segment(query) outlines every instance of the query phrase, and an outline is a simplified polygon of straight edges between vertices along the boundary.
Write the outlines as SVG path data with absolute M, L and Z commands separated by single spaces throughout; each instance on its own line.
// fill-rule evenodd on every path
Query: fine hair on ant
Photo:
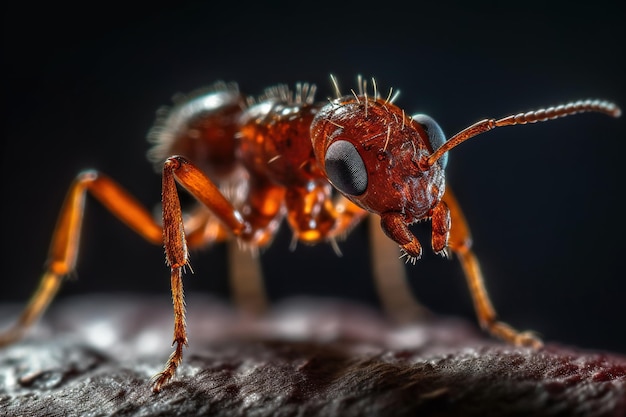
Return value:
M 188 250 L 221 241 L 235 242 L 253 253 L 270 244 L 284 219 L 291 229 L 294 243 L 314 244 L 327 242 L 339 253 L 338 241 L 369 215 L 377 216 L 381 223 L 372 231 L 376 244 L 372 252 L 374 275 L 396 283 L 404 277 L 398 257 L 413 264 L 422 256 L 422 245 L 408 227 L 419 221 L 430 220 L 432 250 L 447 257 L 454 254 L 463 269 L 480 325 L 490 334 L 512 344 L 538 348 L 543 344 L 532 332 L 521 332 L 498 320 L 484 284 L 483 275 L 472 247 L 471 235 L 462 210 L 445 179 L 448 152 L 469 139 L 496 128 L 547 121 L 584 112 L 596 112 L 618 117 L 622 111 L 613 103 L 602 100 L 582 100 L 475 123 L 448 138 L 435 120 L 426 114 L 409 115 L 395 104 L 398 92 L 391 89 L 382 96 L 374 78 L 369 89 L 367 81 L 359 76 L 356 90 L 343 94 L 335 77 L 330 76 L 335 96 L 325 101 L 315 101 L 316 85 L 298 82 L 293 90 L 285 85 L 273 86 L 254 99 L 243 95 L 235 83 L 218 82 L 206 89 L 176 97 L 173 106 L 160 110 L 148 140 L 153 144 L 147 156 L 162 175 L 162 220 L 155 220 L 148 210 L 112 178 L 93 169 L 79 173 L 69 189 L 54 230 L 46 266 L 38 287 L 14 325 L 0 335 L 0 346 L 15 342 L 43 313 L 59 289 L 62 281 L 76 266 L 86 193 L 94 197 L 119 219 L 151 244 L 163 245 L 170 274 L 174 314 L 174 350 L 161 372 L 153 378 L 152 389 L 157 392 L 172 379 L 182 360 L 187 338 L 182 277 L 188 262 Z M 252 258 L 249 269 L 240 262 L 231 263 L 233 279 L 243 280 L 241 297 L 254 298 L 258 267 Z M 183 217 L 177 186 L 184 188 L 198 203 Z M 385 296 L 396 309 L 411 303 L 397 288 Z

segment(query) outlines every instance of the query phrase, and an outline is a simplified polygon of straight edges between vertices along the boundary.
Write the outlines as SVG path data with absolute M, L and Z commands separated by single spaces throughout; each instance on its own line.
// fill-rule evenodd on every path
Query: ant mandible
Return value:
M 149 158 L 162 172 L 162 223 L 157 222 L 146 209 L 118 184 L 104 174 L 91 170 L 80 173 L 71 186 L 54 232 L 45 271 L 38 287 L 14 326 L 0 336 L 0 346 L 16 341 L 42 314 L 58 290 L 62 280 L 76 265 L 85 196 L 88 191 L 117 217 L 149 242 L 165 247 L 166 261 L 170 268 L 174 316 L 174 350 L 162 371 L 153 378 L 153 391 L 158 392 L 174 375 L 183 358 L 183 346 L 187 345 L 182 273 L 188 262 L 188 249 L 234 238 L 253 249 L 270 244 L 282 219 L 286 218 L 296 240 L 309 244 L 328 242 L 336 247 L 335 240 L 346 234 L 370 213 L 380 216 L 380 225 L 385 234 L 402 249 L 402 257 L 413 263 L 421 257 L 422 247 L 408 226 L 426 218 L 432 221 L 432 250 L 445 256 L 451 251 L 458 257 L 464 271 L 480 325 L 492 335 L 516 345 L 540 347 L 542 342 L 530 332 L 520 332 L 498 320 L 486 290 L 478 261 L 471 248 L 470 232 L 458 203 L 445 182 L 446 153 L 466 140 L 495 128 L 544 121 L 583 112 L 601 112 L 618 118 L 621 112 L 615 104 L 600 100 L 586 100 L 475 123 L 447 140 L 441 128 L 431 117 L 421 114 L 410 116 L 394 104 L 395 94 L 382 98 L 374 80 L 369 95 L 366 81 L 359 77 L 358 90 L 342 96 L 336 79 L 331 76 L 336 97 L 323 104 L 314 101 L 315 85 L 297 84 L 294 92 L 284 85 L 269 88 L 255 100 L 245 98 L 235 84 L 217 83 L 208 89 L 183 98 L 161 115 L 149 136 L 154 145 L 149 152 Z M 184 219 L 176 184 L 186 189 L 201 204 Z

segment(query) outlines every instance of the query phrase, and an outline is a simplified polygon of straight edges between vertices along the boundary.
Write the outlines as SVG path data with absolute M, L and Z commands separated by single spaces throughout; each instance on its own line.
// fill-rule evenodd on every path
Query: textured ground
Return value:
M 434 318 L 407 326 L 391 325 L 374 312 L 358 306 L 342 303 L 299 300 L 283 304 L 261 320 L 234 313 L 227 305 L 193 293 L 188 298 L 190 345 L 177 378 L 158 395 L 151 392 L 148 379 L 159 371 L 170 351 L 172 317 L 167 298 L 86 297 L 55 304 L 45 319 L 25 341 L 0 351 L 0 416 L 203 416 L 528 416 L 626 416 L 626 357 L 615 354 L 585 351 L 553 345 L 538 351 L 507 346 L 483 337 L 470 322 Z M 17 306 L 0 307 L 0 324 L 16 314 Z

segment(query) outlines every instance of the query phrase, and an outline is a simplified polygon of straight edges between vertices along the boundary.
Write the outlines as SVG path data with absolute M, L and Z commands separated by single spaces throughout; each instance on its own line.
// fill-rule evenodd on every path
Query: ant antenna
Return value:
M 541 122 L 585 112 L 597 112 L 606 114 L 614 117 L 618 117 L 622 114 L 620 108 L 615 104 L 611 102 L 602 100 L 581 100 L 560 105 L 508 116 L 497 120 L 493 119 L 485 119 L 474 124 L 464 129 L 452 137 L 425 160 L 425 170 L 437 163 L 435 162 L 447 152 L 461 143 L 473 137 L 491 130 L 497 127 L 510 126 L 531 123 Z

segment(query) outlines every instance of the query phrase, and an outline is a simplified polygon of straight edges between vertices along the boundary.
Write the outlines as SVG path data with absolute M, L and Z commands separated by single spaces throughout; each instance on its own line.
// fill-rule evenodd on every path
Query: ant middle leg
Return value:
M 207 208 L 199 204 L 185 221 L 186 240 L 189 247 L 204 245 L 208 242 L 226 241 L 227 249 L 228 267 L 231 296 L 237 309 L 247 314 L 256 316 L 266 311 L 268 307 L 268 299 L 265 288 L 259 252 L 253 248 L 248 249 L 243 247 L 240 241 L 236 239 L 230 239 L 230 234 Z

